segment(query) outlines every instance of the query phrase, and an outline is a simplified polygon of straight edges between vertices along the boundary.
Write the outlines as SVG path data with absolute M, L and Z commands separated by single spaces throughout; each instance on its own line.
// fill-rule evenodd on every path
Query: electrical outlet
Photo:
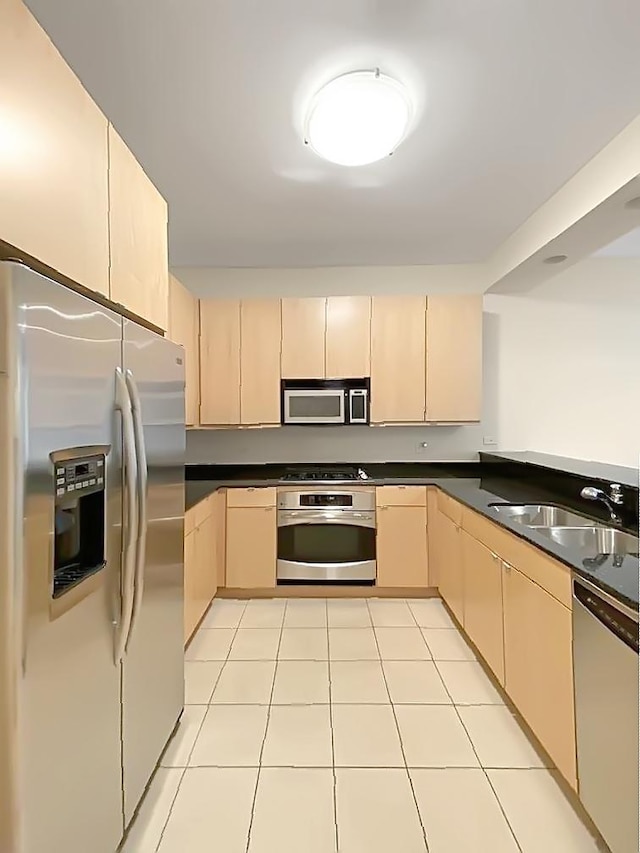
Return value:
M 483 445 L 488 446 L 492 446 L 497 444 L 496 439 L 490 436 L 484 436 L 483 439 Z

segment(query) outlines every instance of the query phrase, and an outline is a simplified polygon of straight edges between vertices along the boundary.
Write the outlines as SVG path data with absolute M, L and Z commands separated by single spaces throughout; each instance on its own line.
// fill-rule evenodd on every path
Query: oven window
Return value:
M 310 394 L 306 394 L 301 396 L 291 395 L 288 398 L 289 417 L 298 418 L 318 419 L 330 417 L 331 418 L 340 418 L 342 413 L 342 408 L 343 392 L 338 392 L 335 394 L 319 395 L 315 396 Z
M 347 525 L 325 524 L 302 524 L 278 528 L 278 558 L 283 560 L 307 563 L 346 563 L 375 560 L 375 530 L 371 528 Z

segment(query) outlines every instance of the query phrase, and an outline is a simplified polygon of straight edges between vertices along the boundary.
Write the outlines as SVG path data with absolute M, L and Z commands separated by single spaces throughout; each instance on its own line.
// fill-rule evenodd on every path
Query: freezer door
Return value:
M 124 321 L 124 367 L 133 394 L 138 396 L 146 458 L 146 500 L 141 502 L 139 552 L 144 558 L 136 573 L 131 628 L 122 667 L 124 823 L 129 823 L 164 748 L 182 712 L 184 696 L 183 611 L 184 491 L 184 460 L 185 442 L 183 349 L 131 321 Z M 140 487 L 144 490 L 144 465 L 139 452 Z M 146 542 L 144 526 L 146 516 Z
M 121 361 L 122 318 L 85 298 L 18 265 L 11 265 L 11 296 L 18 374 L 14 377 L 19 428 L 18 518 L 22 518 L 23 542 L 17 575 L 22 583 L 21 600 L 15 603 L 24 619 L 19 641 L 22 660 L 20 698 L 20 763 L 24 853 L 114 853 L 122 835 L 120 708 L 120 671 L 114 660 L 114 635 L 119 615 L 119 582 L 122 507 L 120 429 L 114 409 L 115 372 Z M 69 455 L 89 455 L 90 449 L 101 448 L 106 455 L 106 489 L 99 512 L 105 522 L 105 566 L 53 598 L 54 531 L 69 518 L 56 503 L 59 476 L 51 456 L 72 450 Z M 62 546 L 74 552 L 73 532 L 62 535 Z M 74 495 L 69 495 L 67 510 L 74 506 Z

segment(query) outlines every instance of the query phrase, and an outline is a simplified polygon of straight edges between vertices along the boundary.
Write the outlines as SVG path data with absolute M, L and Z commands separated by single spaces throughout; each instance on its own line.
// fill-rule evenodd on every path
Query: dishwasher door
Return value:
M 583 579 L 575 577 L 573 583 L 573 643 L 579 794 L 581 801 L 613 853 L 639 853 L 638 817 L 639 785 L 639 735 L 638 614 Z

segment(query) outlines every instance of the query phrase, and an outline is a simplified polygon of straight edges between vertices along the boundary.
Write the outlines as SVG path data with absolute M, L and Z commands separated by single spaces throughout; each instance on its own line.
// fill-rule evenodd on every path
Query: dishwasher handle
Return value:
M 638 655 L 639 649 L 639 635 L 638 614 L 621 603 L 616 601 L 593 585 L 580 579 L 575 578 L 573 585 L 573 594 L 575 602 L 579 604 L 620 640 Z

